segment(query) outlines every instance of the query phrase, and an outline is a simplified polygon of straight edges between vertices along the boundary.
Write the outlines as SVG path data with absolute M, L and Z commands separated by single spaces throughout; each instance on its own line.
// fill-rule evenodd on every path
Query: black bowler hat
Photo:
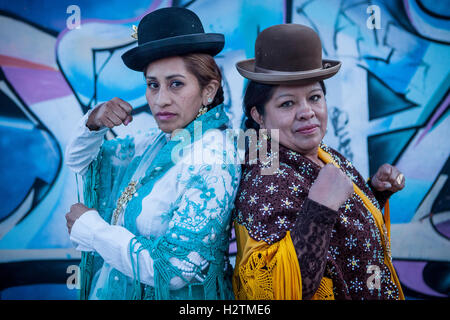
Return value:
M 223 49 L 225 40 L 223 34 L 213 33 L 205 33 L 201 21 L 195 13 L 188 9 L 176 7 L 169 7 L 156 10 L 146 15 L 140 22 L 137 29 L 137 34 L 138 46 L 126 52 L 121 56 L 126 66 L 133 70 L 142 71 L 149 63 L 162 58 L 187 54 L 192 53 L 205 53 L 215 56 Z

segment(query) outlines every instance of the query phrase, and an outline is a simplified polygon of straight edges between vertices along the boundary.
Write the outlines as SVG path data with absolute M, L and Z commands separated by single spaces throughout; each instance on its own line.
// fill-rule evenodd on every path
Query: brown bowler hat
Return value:
M 341 66 L 341 62 L 334 60 L 322 60 L 322 47 L 320 38 L 314 30 L 306 26 L 298 24 L 282 24 L 275 25 L 263 30 L 258 36 L 255 43 L 255 58 L 241 61 L 235 64 L 239 73 L 244 77 L 253 81 L 268 84 L 299 84 L 314 81 L 324 80 L 333 76 L 337 73 Z

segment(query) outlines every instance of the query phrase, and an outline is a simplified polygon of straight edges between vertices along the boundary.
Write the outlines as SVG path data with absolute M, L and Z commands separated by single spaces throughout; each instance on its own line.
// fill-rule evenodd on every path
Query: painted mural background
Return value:
M 341 60 L 344 64 L 337 76 L 326 81 L 329 123 L 325 141 L 352 161 L 366 178 L 385 162 L 395 164 L 407 177 L 406 189 L 391 198 L 392 246 L 393 260 L 408 299 L 427 299 L 450 296 L 450 197 L 449 193 L 450 153 L 449 81 L 450 73 L 450 5 L 447 1 L 415 0 L 380 1 L 342 0 L 200 0 L 196 1 L 142 0 L 125 1 L 117 0 L 6 1 L 0 0 L 0 299 L 76 299 L 77 291 L 67 283 L 80 256 L 72 247 L 66 229 L 64 216 L 71 204 L 77 202 L 77 180 L 64 164 L 64 151 L 73 127 L 89 108 L 117 96 L 131 103 L 135 109 L 134 122 L 130 126 L 116 128 L 108 134 L 108 138 L 156 126 L 145 102 L 145 83 L 141 75 L 125 68 L 119 56 L 136 44 L 130 35 L 142 16 L 158 8 L 170 6 L 185 6 L 199 14 L 207 32 L 225 33 L 226 47 L 216 59 L 224 74 L 225 103 L 234 127 L 239 127 L 242 121 L 241 100 L 245 83 L 234 68 L 235 61 L 253 57 L 253 45 L 259 31 L 271 25 L 289 22 L 306 24 L 315 29 L 322 38 L 324 57 Z M 81 26 L 72 30 L 67 27 L 72 13 L 67 10 L 71 4 L 80 8 Z M 370 28 L 367 23 L 373 12 L 367 10 L 372 4 L 379 7 L 378 28 Z M 232 255 L 237 250 L 233 242 L 230 248 Z

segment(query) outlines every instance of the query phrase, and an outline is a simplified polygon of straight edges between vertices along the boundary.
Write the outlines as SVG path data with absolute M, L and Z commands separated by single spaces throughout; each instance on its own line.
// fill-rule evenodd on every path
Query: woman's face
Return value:
M 262 128 L 271 129 L 279 129 L 279 142 L 286 147 L 305 155 L 317 155 L 317 148 L 326 133 L 327 123 L 327 107 L 323 91 L 319 83 L 317 82 L 312 84 L 302 86 L 296 85 L 284 86 L 280 86 L 276 88 L 272 97 L 265 106 L 265 114 L 261 117 L 254 106 L 252 110 L 252 115 L 256 122 L 258 122 Z
M 146 98 L 152 113 L 160 129 L 166 133 L 172 133 L 174 130 L 183 128 L 196 118 L 200 108 L 205 99 L 205 94 L 200 87 L 197 79 L 192 73 L 188 72 L 181 57 L 170 57 L 155 61 L 149 64 L 145 72 L 147 85 L 146 94 Z

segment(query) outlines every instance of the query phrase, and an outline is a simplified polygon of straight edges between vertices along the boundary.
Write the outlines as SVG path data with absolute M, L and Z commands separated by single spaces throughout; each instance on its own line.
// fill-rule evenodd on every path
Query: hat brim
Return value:
M 159 59 L 192 53 L 206 53 L 215 56 L 223 49 L 225 41 L 223 34 L 211 33 L 201 33 L 197 34 L 183 35 L 160 40 L 149 42 L 131 49 L 126 52 L 122 55 L 122 59 L 126 66 L 131 69 L 137 71 L 144 71 L 144 68 L 150 63 Z
M 322 64 L 323 68 L 306 71 L 290 72 L 275 71 L 269 70 L 260 72 L 255 70 L 255 59 L 246 59 L 235 64 L 238 71 L 243 77 L 256 82 L 267 84 L 300 84 L 315 81 L 324 80 L 333 76 L 338 72 L 341 66 L 341 61 L 323 59 Z

